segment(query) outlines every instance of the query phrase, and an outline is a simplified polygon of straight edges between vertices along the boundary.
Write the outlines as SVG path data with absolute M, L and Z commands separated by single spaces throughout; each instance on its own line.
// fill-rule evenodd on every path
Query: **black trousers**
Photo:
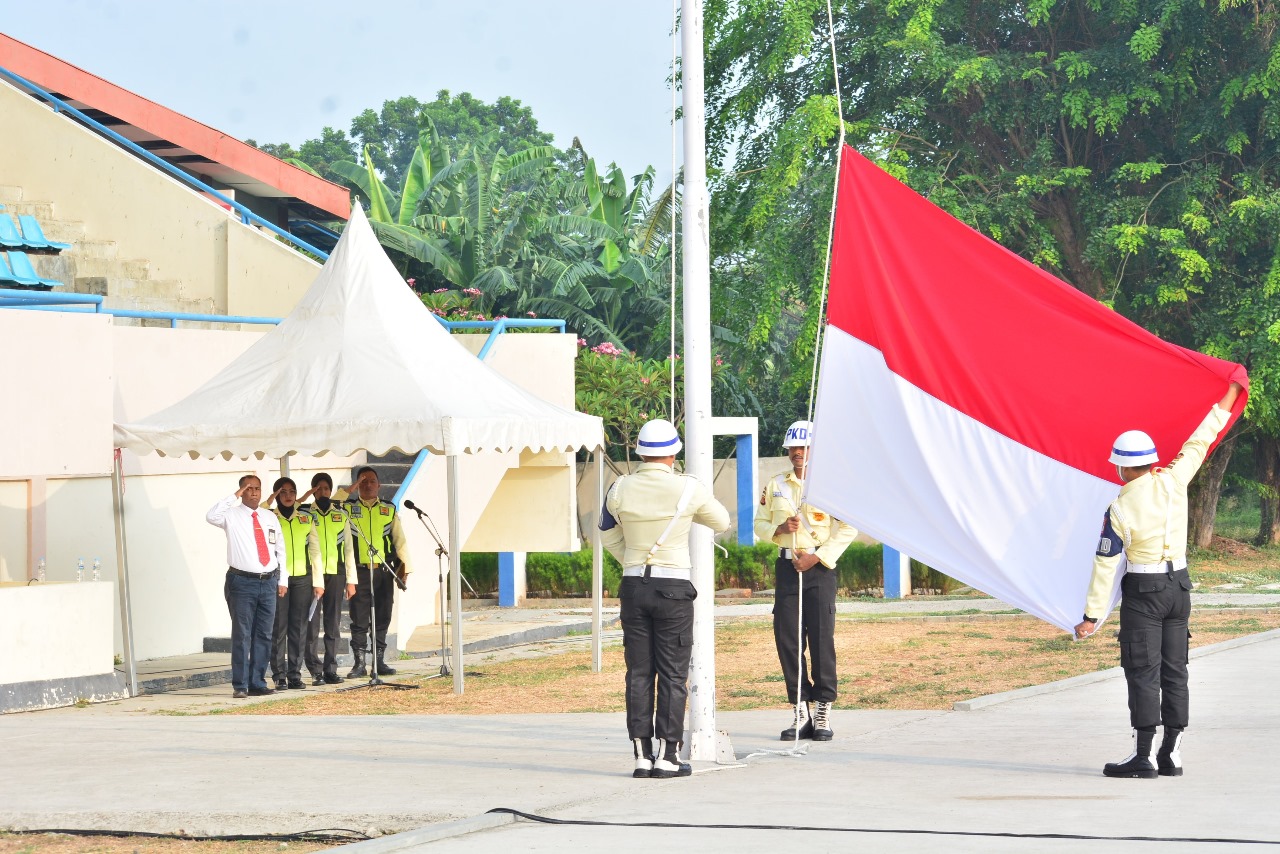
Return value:
M 325 592 L 315 618 L 310 625 L 308 647 L 309 651 L 316 649 L 321 627 L 324 629 L 323 660 L 319 666 L 322 673 L 336 675 L 337 667 L 337 648 L 340 635 L 340 625 L 345 589 L 345 573 L 324 574 Z
M 1131 724 L 1134 729 L 1150 728 L 1162 724 L 1167 727 L 1185 728 L 1189 721 L 1188 667 L 1190 598 L 1191 580 L 1186 569 L 1166 574 L 1126 574 L 1122 580 L 1119 639 L 1121 650 L 1121 663 L 1126 677 Z
M 626 667 L 626 709 L 629 738 L 654 738 L 682 742 L 685 707 L 688 693 L 687 682 L 692 650 L 695 586 L 688 580 L 623 577 L 619 591 Z
M 836 607 L 837 573 L 819 563 L 805 573 L 798 573 L 790 560 L 779 557 L 775 564 L 775 587 L 774 628 L 775 642 L 785 682 L 789 703 L 794 704 L 799 701 L 834 702 L 837 696 L 837 672 L 834 635 Z M 798 598 L 803 590 L 803 637 L 798 630 Z M 808 648 L 808 660 L 800 657 L 800 650 Z M 798 681 L 801 696 L 796 696 Z
M 290 679 L 300 679 L 308 633 L 307 616 L 313 596 L 312 578 L 309 573 L 304 576 L 290 576 L 288 583 L 288 591 L 283 598 L 278 599 L 275 614 L 272 647 L 272 675 L 275 680 Z
M 357 566 L 358 580 L 356 594 L 349 602 L 351 621 L 351 642 L 353 650 L 367 650 L 370 624 L 371 605 L 376 615 L 375 636 L 378 651 L 385 649 L 387 632 L 390 624 L 394 598 L 394 581 L 389 571 L 379 568 L 370 587 L 370 569 L 366 566 Z

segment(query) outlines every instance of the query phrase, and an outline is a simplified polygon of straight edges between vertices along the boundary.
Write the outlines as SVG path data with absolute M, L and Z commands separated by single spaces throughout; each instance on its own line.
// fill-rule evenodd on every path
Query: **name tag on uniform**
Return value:
M 362 506 L 352 506 L 349 512 L 353 518 L 360 518 L 362 515 Z
M 268 542 L 271 544 L 275 544 L 277 541 L 276 531 L 273 528 L 267 531 L 268 537 Z
M 338 522 L 342 521 L 342 517 L 340 513 L 336 512 L 333 512 L 330 517 L 331 521 Z

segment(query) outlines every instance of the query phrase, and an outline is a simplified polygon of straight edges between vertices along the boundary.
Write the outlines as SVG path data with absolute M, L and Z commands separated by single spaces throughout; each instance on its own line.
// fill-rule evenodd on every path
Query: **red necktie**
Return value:
M 264 567 L 268 565 L 270 560 L 270 556 L 264 531 L 259 522 L 257 513 L 255 510 L 252 514 L 254 534 L 257 547 L 259 560 Z

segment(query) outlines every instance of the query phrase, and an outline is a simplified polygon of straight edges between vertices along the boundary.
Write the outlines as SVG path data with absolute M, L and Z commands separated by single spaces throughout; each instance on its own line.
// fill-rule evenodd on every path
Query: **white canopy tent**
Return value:
M 457 456 L 481 452 L 572 451 L 583 448 L 597 452 L 597 481 L 603 481 L 599 455 L 603 442 L 602 419 L 561 408 L 540 399 L 495 372 L 459 344 L 411 292 L 382 249 L 358 204 L 339 242 L 308 292 L 283 321 L 187 398 L 139 422 L 114 425 L 115 446 L 135 452 L 196 458 L 284 458 L 293 454 L 320 456 L 329 453 L 348 456 L 360 450 L 381 454 L 395 448 L 411 454 L 425 448 L 448 459 L 450 558 L 455 690 L 462 691 Z M 127 576 L 124 548 L 123 510 L 117 495 L 117 546 L 123 606 L 127 611 Z M 595 621 L 599 627 L 600 555 L 595 538 Z M 131 682 L 135 682 L 128 614 L 124 619 Z

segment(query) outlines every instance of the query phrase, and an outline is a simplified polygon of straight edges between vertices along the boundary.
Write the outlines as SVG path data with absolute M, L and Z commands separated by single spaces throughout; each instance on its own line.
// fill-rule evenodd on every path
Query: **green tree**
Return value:
M 776 289 L 794 275 L 786 247 L 810 247 L 824 202 L 809 182 L 830 187 L 834 139 L 843 119 L 849 142 L 942 208 L 1167 339 L 1244 363 L 1256 372 L 1250 424 L 1276 392 L 1265 366 L 1275 362 L 1277 306 L 1270 273 L 1280 262 L 1275 241 L 1280 183 L 1280 51 L 1275 43 L 1277 8 L 1270 2 L 1155 0 L 1102 3 L 1095 0 L 900 0 L 891 3 L 837 2 L 835 33 L 845 115 L 836 114 L 825 1 L 794 0 L 765 4 L 710 0 L 707 7 L 709 148 L 719 156 L 713 248 L 719 256 L 739 252 L 770 295 L 746 337 L 757 350 L 786 327 L 786 313 L 805 311 L 794 353 L 811 353 L 816 267 L 807 267 L 795 304 Z M 1232 445 L 1228 439 L 1206 469 L 1192 509 L 1193 537 L 1202 546 L 1212 537 L 1212 514 Z M 739 277 L 747 301 L 762 293 Z
M 353 159 L 355 155 L 355 148 L 352 142 L 343 131 L 326 126 L 322 130 L 320 138 L 305 141 L 296 151 L 289 143 L 268 143 L 260 145 L 251 139 L 246 140 L 247 144 L 252 145 L 276 157 L 313 173 L 328 180 L 337 180 L 338 176 L 330 169 L 334 162 Z

